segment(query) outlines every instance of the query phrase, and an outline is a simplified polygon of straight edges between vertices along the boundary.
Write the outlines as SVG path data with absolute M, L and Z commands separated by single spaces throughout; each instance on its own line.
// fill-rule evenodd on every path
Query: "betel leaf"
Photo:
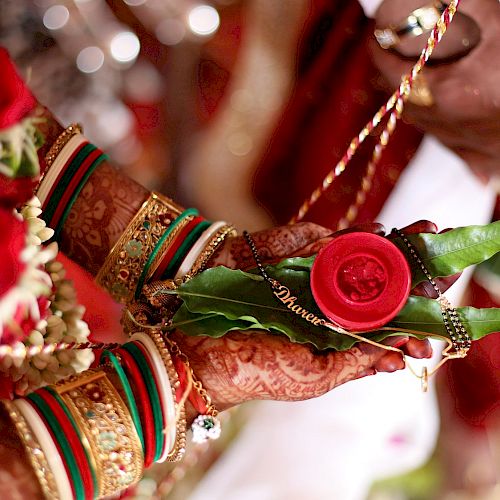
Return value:
M 444 233 L 438 234 L 425 233 L 407 236 L 409 240 L 415 247 L 425 266 L 433 277 L 451 276 L 462 271 L 469 266 L 485 261 L 500 251 L 500 221 L 481 226 L 470 226 L 454 229 Z M 414 260 L 409 258 L 413 279 L 413 286 L 427 279 Z M 398 237 L 394 242 L 407 252 L 405 245 Z
M 260 276 L 221 267 L 206 271 L 181 287 L 178 291 L 184 302 L 174 317 L 172 326 L 182 329 L 187 335 L 207 335 L 213 337 L 219 337 L 232 330 L 262 330 L 277 334 L 285 334 L 292 342 L 313 344 L 318 349 L 332 348 L 338 350 L 345 350 L 353 346 L 357 340 L 345 335 L 338 334 L 323 327 L 314 326 L 297 316 L 275 299 L 267 283 Z M 447 335 L 442 319 L 439 304 L 434 300 L 421 297 L 411 296 L 403 309 L 390 325 L 396 330 L 413 330 L 428 334 Z M 276 266 L 267 266 L 267 272 L 292 290 L 300 297 L 300 304 L 314 314 L 321 315 L 315 303 L 309 288 L 309 271 L 300 267 L 304 260 L 288 259 L 288 263 L 282 262 Z M 500 309 L 478 309 L 467 307 L 458 308 L 458 312 L 472 338 L 476 340 L 490 333 L 500 330 Z M 378 341 L 392 334 L 390 331 L 369 333 L 371 339 L 375 336 Z

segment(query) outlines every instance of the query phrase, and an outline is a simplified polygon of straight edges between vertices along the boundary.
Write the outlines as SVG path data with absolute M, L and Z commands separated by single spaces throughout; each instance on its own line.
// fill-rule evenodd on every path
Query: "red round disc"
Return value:
M 394 244 L 385 238 L 371 233 L 355 232 L 339 236 L 320 251 L 315 260 L 311 272 L 311 287 L 316 303 L 327 318 L 347 330 L 360 331 L 374 329 L 384 325 L 397 315 L 404 305 L 409 295 L 411 283 L 411 271 L 405 256 Z

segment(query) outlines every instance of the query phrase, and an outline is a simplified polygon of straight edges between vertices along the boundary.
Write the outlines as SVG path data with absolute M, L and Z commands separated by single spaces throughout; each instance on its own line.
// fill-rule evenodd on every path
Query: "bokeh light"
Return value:
M 47 9 L 43 17 L 43 23 L 45 27 L 51 30 L 56 30 L 60 29 L 65 26 L 69 19 L 70 14 L 68 9 L 63 5 L 54 5 Z
M 103 51 L 98 47 L 94 46 L 90 46 L 81 50 L 78 55 L 76 59 L 76 63 L 79 70 L 85 73 L 92 73 L 98 71 L 102 66 L 104 62 L 105 57 Z
M 205 36 L 210 35 L 216 32 L 220 24 L 220 18 L 218 12 L 214 7 L 207 5 L 199 5 L 190 10 L 188 17 L 188 24 L 191 31 L 195 34 L 201 36 Z
M 138 37 L 134 33 L 126 31 L 128 32 L 120 32 L 113 37 L 110 44 L 110 49 L 112 57 L 117 61 L 123 63 L 133 61 L 138 56 L 140 49 L 140 43 Z

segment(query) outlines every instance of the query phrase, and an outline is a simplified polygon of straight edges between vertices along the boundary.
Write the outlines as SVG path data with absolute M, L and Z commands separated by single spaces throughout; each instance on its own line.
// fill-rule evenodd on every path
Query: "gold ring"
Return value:
M 408 36 L 417 37 L 432 30 L 448 5 L 441 1 L 438 1 L 433 4 L 419 8 L 410 13 L 406 18 L 396 25 L 392 25 L 387 28 L 377 29 L 373 32 L 380 46 L 384 49 L 389 49 L 393 48 L 399 44 L 402 38 Z

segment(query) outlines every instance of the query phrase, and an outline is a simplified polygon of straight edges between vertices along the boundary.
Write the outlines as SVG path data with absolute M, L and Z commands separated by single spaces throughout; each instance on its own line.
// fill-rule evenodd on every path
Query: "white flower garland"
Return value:
M 25 347 L 61 342 L 86 343 L 90 332 L 87 323 L 83 321 L 84 307 L 77 303 L 75 290 L 72 281 L 65 279 L 65 271 L 61 263 L 54 260 L 58 252 L 57 244 L 53 243 L 44 248 L 40 245 L 52 237 L 54 231 L 46 226 L 44 221 L 37 217 L 42 213 L 39 200 L 34 196 L 17 215 L 25 220 L 28 226 L 26 247 L 20 258 L 27 264 L 17 284 L 0 300 L 0 335 L 6 324 L 12 324 L 14 316 L 20 305 L 25 307 L 36 326 L 24 341 L 12 346 L 16 356 L 4 356 L 0 361 L 0 370 L 10 376 L 15 383 L 16 392 L 23 393 L 47 384 L 51 384 L 62 378 L 88 369 L 94 358 L 92 349 L 60 351 L 52 354 L 41 353 L 29 358 L 22 354 L 26 352 Z M 46 297 L 50 301 L 49 314 L 46 319 L 41 319 L 38 301 L 39 297 Z

